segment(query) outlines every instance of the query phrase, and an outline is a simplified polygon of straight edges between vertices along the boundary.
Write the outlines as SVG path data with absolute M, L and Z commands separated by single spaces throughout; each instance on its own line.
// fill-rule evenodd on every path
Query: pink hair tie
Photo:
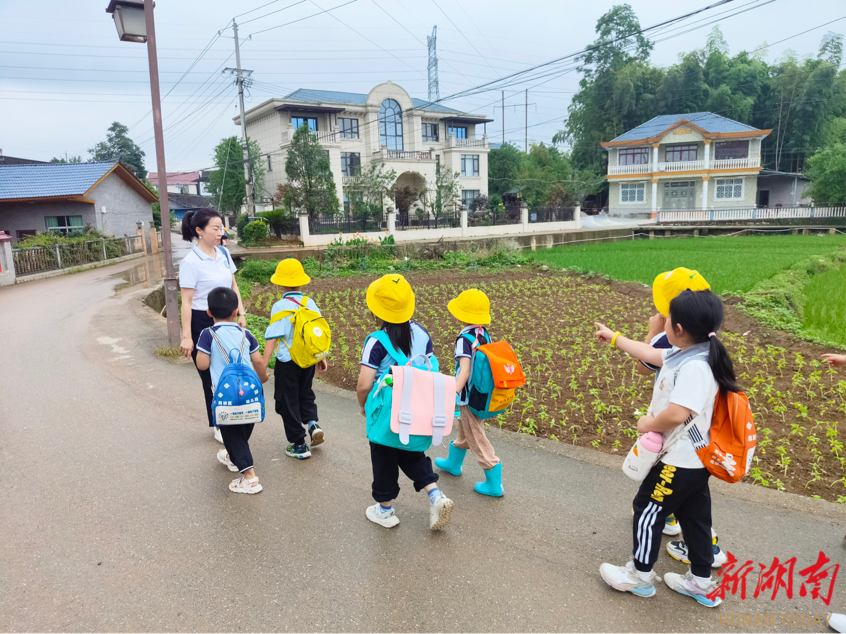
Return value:
M 716 335 L 716 333 L 714 332 L 710 332 L 708 335 L 709 339 L 711 337 L 715 337 Z

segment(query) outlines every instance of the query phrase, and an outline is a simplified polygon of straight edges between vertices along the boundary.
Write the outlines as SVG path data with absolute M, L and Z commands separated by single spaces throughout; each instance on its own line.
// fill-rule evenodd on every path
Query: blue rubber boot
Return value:
M 465 449 L 459 449 L 455 447 L 452 441 L 450 441 L 448 458 L 435 458 L 435 465 L 439 468 L 455 476 L 460 476 L 462 472 L 462 466 L 467 450 Z
M 502 464 L 500 463 L 490 470 L 484 470 L 486 480 L 484 483 L 480 482 L 475 484 L 474 488 L 477 493 L 494 497 L 500 497 L 504 495 L 504 490 L 502 486 L 501 478 Z

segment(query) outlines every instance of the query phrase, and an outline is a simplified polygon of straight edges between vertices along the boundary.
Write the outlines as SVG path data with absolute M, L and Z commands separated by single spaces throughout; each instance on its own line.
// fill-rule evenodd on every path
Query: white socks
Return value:
M 691 573 L 692 578 L 696 584 L 700 589 L 706 589 L 710 586 L 711 582 L 711 578 L 710 576 L 706 578 L 696 576 Z

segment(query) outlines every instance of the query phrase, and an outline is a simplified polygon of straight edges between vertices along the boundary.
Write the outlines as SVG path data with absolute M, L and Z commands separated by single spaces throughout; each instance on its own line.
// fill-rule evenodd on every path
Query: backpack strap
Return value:
M 229 254 L 227 250 L 220 246 L 215 247 L 223 253 L 227 260 L 228 264 L 228 268 L 231 270 L 233 263 Z
M 399 434 L 400 442 L 405 445 L 409 444 L 410 428 L 413 419 L 411 409 L 411 400 L 413 389 L 413 379 L 414 375 L 412 367 L 407 366 L 403 366 L 394 370 L 403 373 L 403 388 L 401 396 L 400 409 L 398 417 L 399 421 Z
M 443 413 L 445 410 L 445 399 L 444 395 L 445 389 L 445 377 L 439 373 L 434 373 L 433 379 L 434 395 L 434 408 L 432 442 L 436 445 L 442 444 L 444 432 L 447 420 Z
M 378 342 L 382 344 L 386 351 L 399 365 L 404 366 L 409 363 L 409 359 L 405 354 L 400 351 L 396 350 L 391 342 L 389 337 L 384 330 L 378 330 L 370 334 L 369 337 L 375 338 Z
M 209 327 L 209 330 L 215 342 L 222 354 L 225 362 L 227 365 L 231 363 L 230 356 L 225 349 L 221 340 L 213 329 Z M 245 354 L 244 353 L 246 341 L 246 330 L 241 328 L 242 334 L 242 339 L 238 349 L 241 357 L 240 362 L 244 363 Z

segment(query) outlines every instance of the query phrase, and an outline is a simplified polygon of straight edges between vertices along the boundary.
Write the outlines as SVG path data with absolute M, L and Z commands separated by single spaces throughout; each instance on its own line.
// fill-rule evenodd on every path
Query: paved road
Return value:
M 630 548 L 630 502 L 634 488 L 618 470 L 619 459 L 554 443 L 494 432 L 494 443 L 504 463 L 506 498 L 494 501 L 471 492 L 477 469 L 471 464 L 462 478 L 442 477 L 442 489 L 457 502 L 453 525 L 440 534 L 427 530 L 428 501 L 405 481 L 397 506 L 402 523 L 391 532 L 365 521 L 364 510 L 369 503 L 370 469 L 363 422 L 348 394 L 322 388 L 318 400 L 327 440 L 310 461 L 298 462 L 283 456 L 282 424 L 274 414 L 254 433 L 254 453 L 265 491 L 254 497 L 233 495 L 225 488 L 232 476 L 213 457 L 218 448 L 205 424 L 199 381 L 192 366 L 171 363 L 152 354 L 164 331 L 133 287 L 115 293 L 117 266 L 0 290 L 0 320 L 4 331 L 0 380 L 0 461 L 7 468 L 0 508 L 0 630 L 142 631 L 313 631 L 708 631 L 732 629 L 719 620 L 735 614 L 823 613 L 826 606 L 795 594 L 794 599 L 729 601 L 717 610 L 707 610 L 661 586 L 655 599 L 644 600 L 611 591 L 597 575 L 601 561 L 625 562 Z M 841 507 L 739 485 L 714 496 L 714 509 L 725 544 L 738 555 L 762 562 L 795 556 L 807 566 L 821 549 L 842 563 L 846 518 Z M 832 607 L 846 608 L 846 581 L 841 574 Z M 682 571 L 684 567 L 662 555 L 658 571 Z M 146 276 L 146 263 L 132 263 L 133 281 Z M 783 627 L 776 630 L 825 631 L 821 627 Z

